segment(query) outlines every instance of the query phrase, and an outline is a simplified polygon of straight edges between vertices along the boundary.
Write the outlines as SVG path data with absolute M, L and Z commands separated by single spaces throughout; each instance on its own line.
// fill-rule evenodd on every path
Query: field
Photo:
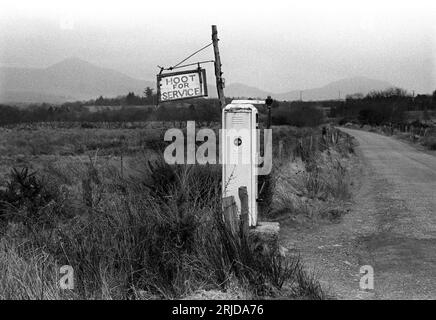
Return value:
M 162 160 L 163 132 L 174 123 L 155 122 L 118 125 L 101 123 L 69 125 L 58 123 L 10 126 L 0 129 L 0 288 L 0 299 L 112 299 L 211 298 L 220 299 L 283 297 L 293 299 L 321 299 L 329 297 L 295 254 L 272 254 L 255 261 L 247 244 L 231 237 L 221 220 L 221 172 L 219 166 L 169 166 Z M 349 166 L 353 151 L 353 143 L 348 137 L 331 128 L 322 137 L 320 128 L 310 129 L 281 126 L 273 128 L 274 144 L 274 169 L 270 177 L 261 179 L 265 184 L 261 219 L 288 219 L 302 221 L 336 223 L 342 217 L 341 202 L 349 199 Z M 62 275 L 59 270 L 64 264 L 74 267 L 75 290 L 62 290 L 58 285 Z

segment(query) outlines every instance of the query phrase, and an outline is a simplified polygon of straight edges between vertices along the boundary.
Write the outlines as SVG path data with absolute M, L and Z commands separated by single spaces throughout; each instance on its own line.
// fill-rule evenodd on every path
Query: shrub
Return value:
M 202 288 L 215 288 L 226 289 L 233 277 L 239 280 L 241 285 L 248 286 L 254 295 L 267 295 L 277 290 L 297 276 L 292 270 L 294 263 L 291 258 L 266 257 L 260 262 L 254 260 L 254 253 L 246 241 L 240 239 L 229 233 L 224 224 L 222 217 L 219 187 L 219 182 L 214 171 L 207 167 L 181 166 L 172 168 L 173 177 L 167 185 L 167 189 L 157 187 L 159 183 L 164 184 L 163 179 L 156 185 L 156 189 L 150 190 L 147 184 L 140 185 L 132 181 L 124 183 L 128 190 L 123 196 L 111 195 L 96 208 L 94 214 L 74 219 L 60 228 L 55 238 L 59 238 L 62 244 L 54 243 L 46 246 L 61 264 L 72 264 L 77 272 L 77 285 L 81 296 L 89 296 L 91 292 L 99 297 L 103 295 L 101 288 L 108 284 L 113 297 L 135 297 L 135 292 L 147 292 L 151 295 L 167 298 L 174 298 L 188 295 Z M 150 168 L 165 172 L 164 165 L 155 164 Z M 206 190 L 218 190 L 215 194 Z M 108 271 L 104 266 L 111 266 Z
M 277 111 L 274 111 L 273 118 L 273 124 L 278 125 L 283 125 L 285 124 L 298 127 L 314 127 L 318 126 L 324 122 L 324 116 L 323 112 L 315 107 L 311 106 L 306 106 L 279 107 Z
M 428 148 L 428 149 L 432 150 L 436 150 L 436 136 L 428 136 L 423 139 L 422 144 Z
M 89 299 L 101 298 L 134 299 L 142 297 L 177 298 L 188 296 L 199 290 L 225 290 L 234 284 L 235 279 L 241 287 L 248 289 L 254 297 L 279 294 L 284 288 L 289 297 L 312 294 L 299 286 L 307 279 L 297 257 L 282 257 L 275 254 L 256 258 L 256 248 L 252 248 L 246 239 L 231 234 L 225 226 L 222 216 L 220 184 L 221 172 L 211 166 L 169 166 L 158 161 L 147 164 L 142 173 L 125 179 L 115 175 L 101 185 L 101 199 L 88 212 L 70 219 L 65 219 L 31 234 L 25 230 L 9 237 L 12 241 L 21 242 L 20 246 L 23 250 L 14 250 L 17 272 L 22 272 L 28 263 L 34 263 L 35 272 L 48 272 L 46 277 L 38 278 L 37 283 L 24 274 L 21 280 L 23 289 L 32 286 L 41 290 L 47 285 L 47 291 L 39 297 L 64 298 L 46 282 L 52 281 L 53 271 L 56 265 L 72 265 L 75 273 L 75 283 L 74 298 Z M 25 289 L 26 295 L 19 290 L 10 290 L 6 288 L 13 274 L 8 270 L 9 277 L 0 286 L 0 296 L 37 298 L 33 291 Z M 27 185 L 43 194 L 44 185 L 33 174 L 17 171 L 23 185 Z M 46 269 L 37 261 L 42 251 L 48 264 Z M 317 287 L 313 279 L 313 284 L 303 283 L 309 287 Z M 114 190 L 113 184 L 120 186 Z M 19 197 L 20 193 L 16 191 L 15 196 Z
M 7 215 L 16 220 L 21 221 L 26 225 L 30 227 L 41 224 L 52 223 L 50 216 L 51 210 L 46 210 L 50 204 L 54 204 L 58 198 L 56 188 L 51 188 L 47 182 L 37 177 L 35 172 L 30 173 L 28 168 L 24 168 L 20 170 L 13 168 L 10 174 L 10 180 L 7 184 L 5 192 L 0 190 L 0 214 Z M 18 211 L 21 214 L 11 214 Z

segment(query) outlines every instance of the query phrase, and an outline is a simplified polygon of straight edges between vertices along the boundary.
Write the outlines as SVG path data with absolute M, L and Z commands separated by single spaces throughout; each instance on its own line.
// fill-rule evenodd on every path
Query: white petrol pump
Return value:
M 222 150 L 223 172 L 223 197 L 233 196 L 237 205 L 239 213 L 241 212 L 241 205 L 238 193 L 239 187 L 246 186 L 248 195 L 249 226 L 256 226 L 258 210 L 257 202 L 258 194 L 258 162 L 260 142 L 258 141 L 259 137 L 257 133 L 258 123 L 258 110 L 252 105 L 258 103 L 266 103 L 250 100 L 236 100 L 224 108 L 222 114 Z

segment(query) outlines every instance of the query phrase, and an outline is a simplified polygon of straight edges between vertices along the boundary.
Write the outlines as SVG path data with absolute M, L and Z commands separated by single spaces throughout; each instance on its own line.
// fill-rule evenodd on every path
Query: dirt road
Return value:
M 316 271 L 322 282 L 332 294 L 341 299 L 436 299 L 436 157 L 419 151 L 412 146 L 389 137 L 357 130 L 342 129 L 346 132 L 355 137 L 359 144 L 357 152 L 362 159 L 363 169 L 360 179 L 360 187 L 356 190 L 351 210 L 340 224 L 320 226 L 310 232 L 293 232 L 283 227 L 283 236 L 288 246 L 300 251 L 306 263 Z M 360 277 L 359 270 L 362 265 L 371 265 L 374 270 L 374 290 L 365 291 L 360 289 L 359 284 Z

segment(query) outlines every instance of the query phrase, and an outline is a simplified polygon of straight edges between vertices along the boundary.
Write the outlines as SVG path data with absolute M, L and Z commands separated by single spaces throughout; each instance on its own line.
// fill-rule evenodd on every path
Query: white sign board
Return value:
M 206 74 L 204 68 L 195 70 L 172 73 L 157 75 L 157 82 L 158 86 L 157 90 L 160 103 L 161 102 L 194 98 L 207 96 Z

